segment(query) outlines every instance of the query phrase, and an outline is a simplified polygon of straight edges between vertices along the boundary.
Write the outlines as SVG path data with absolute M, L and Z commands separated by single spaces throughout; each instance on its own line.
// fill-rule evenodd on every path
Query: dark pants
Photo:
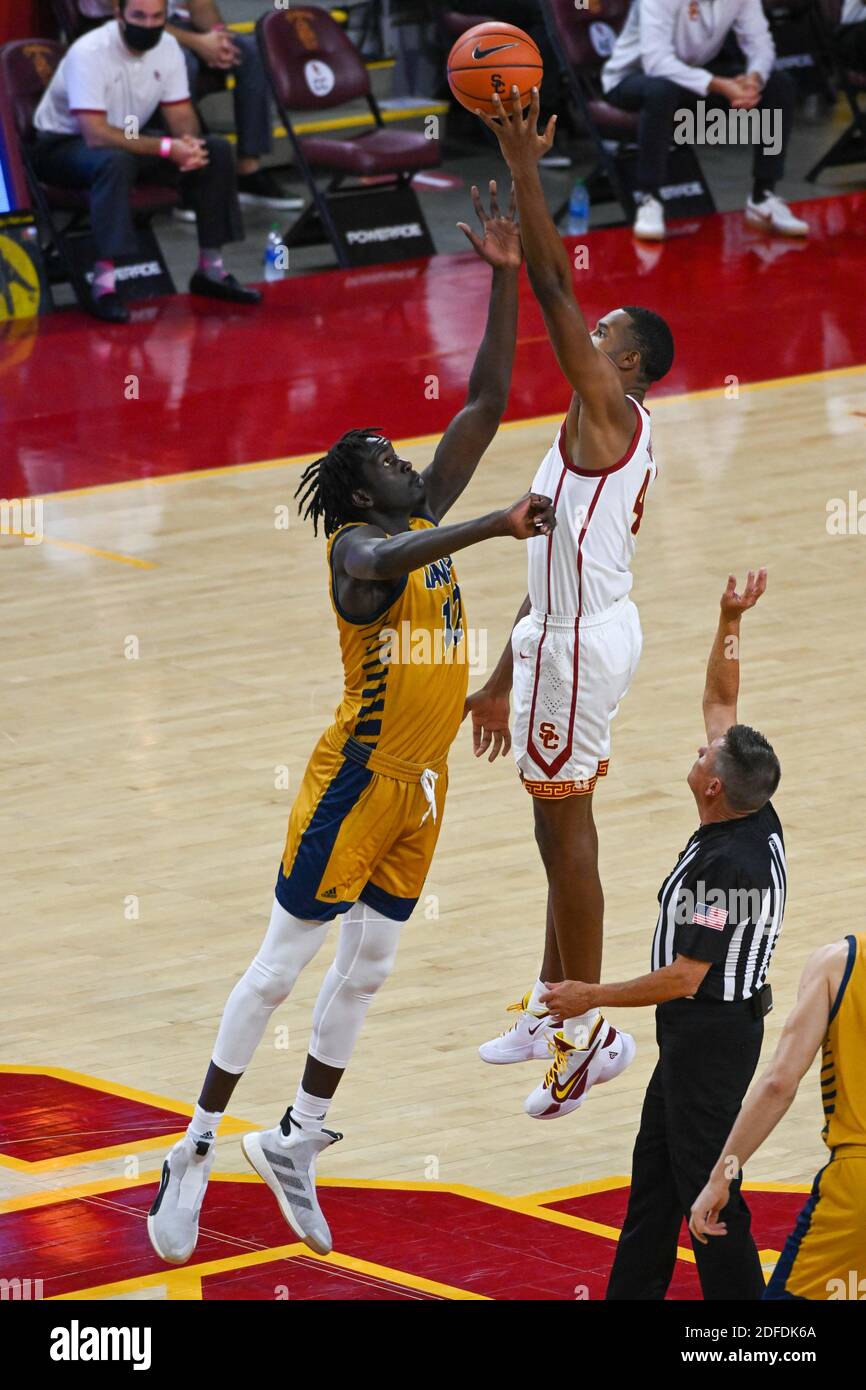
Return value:
M 607 1290 L 607 1300 L 662 1300 L 671 1281 L 682 1221 L 705 1184 L 732 1127 L 757 1064 L 763 1036 L 763 1019 L 754 1017 L 748 1002 L 727 1004 L 681 999 L 658 1006 L 656 1018 L 659 1059 L 647 1090 L 634 1152 L 630 1199 Z M 764 1281 L 738 1176 L 731 1186 L 730 1200 L 720 1216 L 728 1228 L 726 1236 L 710 1237 L 707 1245 L 692 1241 L 705 1300 L 759 1300 L 763 1295 Z
M 728 100 L 716 93 L 708 93 L 705 99 L 667 79 L 636 72 L 628 75 L 605 96 L 608 102 L 627 111 L 640 111 L 638 188 L 645 191 L 656 190 L 664 184 L 668 153 L 673 136 L 676 111 L 686 107 L 694 109 L 698 100 L 705 100 L 707 109 L 729 108 Z M 764 88 L 757 109 L 780 110 L 782 122 L 782 139 L 780 153 L 773 155 L 764 154 L 762 143 L 755 144 L 753 155 L 753 177 L 758 182 L 772 186 L 784 175 L 785 155 L 791 131 L 796 97 L 794 81 L 784 72 L 772 71 Z
M 834 50 L 839 59 L 848 67 L 857 72 L 866 72 L 866 21 L 840 27 L 835 36 L 834 43 Z
M 33 152 L 33 164 L 39 179 L 49 184 L 89 190 L 91 221 L 99 259 L 112 259 L 137 254 L 138 245 L 130 203 L 132 185 L 146 182 L 182 187 L 185 203 L 196 212 L 199 245 L 217 250 L 226 243 L 243 239 L 243 227 L 237 193 L 234 159 L 230 144 L 219 136 L 205 136 L 210 161 L 204 168 L 182 175 L 173 161 L 159 157 L 143 157 L 121 150 L 88 147 L 82 137 L 39 133 Z
M 269 152 L 272 145 L 272 126 L 268 94 L 268 83 L 255 35 L 231 34 L 232 40 L 241 53 L 240 63 L 229 71 L 235 80 L 233 95 L 236 132 L 238 139 L 238 158 L 257 158 Z M 201 61 L 189 48 L 182 46 L 190 83 L 190 88 L 194 99 L 198 77 L 203 65 Z M 171 21 L 173 27 L 194 31 L 194 25 L 174 16 Z

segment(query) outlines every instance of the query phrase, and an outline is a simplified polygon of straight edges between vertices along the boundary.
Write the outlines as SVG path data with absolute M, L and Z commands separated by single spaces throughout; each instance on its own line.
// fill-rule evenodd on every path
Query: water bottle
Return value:
M 582 236 L 589 230 L 590 201 L 587 188 L 582 179 L 578 179 L 574 184 L 569 200 L 566 227 L 566 234 L 572 236 Z
M 265 282 L 281 281 L 284 277 L 285 271 L 286 250 L 282 243 L 277 227 L 273 226 L 268 234 L 263 257 L 264 273 Z

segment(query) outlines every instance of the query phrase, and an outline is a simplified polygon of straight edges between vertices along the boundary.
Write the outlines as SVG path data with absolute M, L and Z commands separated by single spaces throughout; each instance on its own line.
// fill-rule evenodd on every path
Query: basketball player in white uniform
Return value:
M 509 690 L 514 696 L 513 748 L 521 780 L 533 799 L 536 838 L 548 878 L 546 945 L 540 978 L 517 1005 L 515 1025 L 480 1049 L 483 1061 L 505 1063 L 552 1056 L 546 1076 L 526 1099 L 525 1111 L 536 1118 L 555 1118 L 579 1107 L 593 1084 L 618 1076 L 634 1056 L 634 1040 L 607 1022 L 596 1009 L 564 1021 L 558 1032 L 540 1000 L 546 983 L 573 977 L 598 982 L 601 966 L 604 909 L 591 797 L 597 780 L 608 772 L 611 722 L 637 668 L 642 642 L 638 612 L 631 598 L 631 564 L 648 494 L 656 475 L 649 415 L 642 401 L 651 384 L 670 370 L 674 346 L 667 323 L 649 309 L 631 307 L 607 313 L 590 334 L 574 295 L 569 256 L 546 207 L 537 162 L 552 144 L 556 117 L 538 134 L 538 95 L 535 91 L 525 120 L 515 98 L 510 117 L 500 105 L 496 119 L 482 117 L 496 135 L 514 179 L 527 269 L 560 365 L 574 392 L 568 413 L 536 475 L 533 488 L 553 498 L 557 527 L 551 536 L 528 542 L 529 589 L 506 650 L 485 686 L 468 699 L 476 755 L 509 751 Z

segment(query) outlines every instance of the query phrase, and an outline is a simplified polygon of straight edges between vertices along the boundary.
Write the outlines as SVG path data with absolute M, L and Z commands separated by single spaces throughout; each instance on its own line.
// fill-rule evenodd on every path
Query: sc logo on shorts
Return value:
M 549 722 L 544 722 L 539 725 L 539 737 L 545 749 L 550 749 L 554 748 L 558 745 L 560 738 L 555 725 Z

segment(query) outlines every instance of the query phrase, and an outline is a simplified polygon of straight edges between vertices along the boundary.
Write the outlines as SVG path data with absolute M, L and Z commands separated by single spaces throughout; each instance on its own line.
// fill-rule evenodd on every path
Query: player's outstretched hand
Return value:
M 720 602 L 722 615 L 726 619 L 739 618 L 745 611 L 754 606 L 765 591 L 767 583 L 767 568 L 761 568 L 756 572 L 749 570 L 745 587 L 741 595 L 736 591 L 736 576 L 730 575 Z
M 555 135 L 556 115 L 550 117 L 543 133 L 538 131 L 540 102 L 538 88 L 533 87 L 531 100 L 526 116 L 522 113 L 518 86 L 514 85 L 511 90 L 511 112 L 509 116 L 497 93 L 492 98 L 495 113 L 491 116 L 476 109 L 476 113 L 496 136 L 506 162 L 514 175 L 533 167 L 551 149 Z
M 700 1243 L 707 1244 L 707 1236 L 724 1236 L 727 1232 L 727 1225 L 719 1221 L 719 1215 L 729 1201 L 729 1183 L 723 1178 L 710 1179 L 693 1204 L 691 1210 L 689 1226 L 691 1232 Z
M 472 201 L 482 229 L 482 236 L 478 236 L 464 221 L 456 225 L 463 231 L 479 256 L 494 268 L 518 269 L 522 260 L 522 248 L 518 226 L 515 220 L 516 198 L 513 184 L 507 213 L 503 217 L 498 206 L 496 180 L 489 181 L 490 213 L 485 211 L 478 188 L 474 184 L 471 189 Z
M 469 713 L 472 717 L 473 752 L 476 757 L 482 757 L 490 748 L 489 761 L 493 762 L 498 755 L 506 756 L 512 746 L 509 725 L 510 703 L 508 691 L 498 692 L 485 686 L 466 697 L 463 718 Z
M 548 535 L 555 529 L 556 521 L 551 498 L 530 492 L 502 513 L 505 532 L 519 539 L 528 539 L 538 535 Z

